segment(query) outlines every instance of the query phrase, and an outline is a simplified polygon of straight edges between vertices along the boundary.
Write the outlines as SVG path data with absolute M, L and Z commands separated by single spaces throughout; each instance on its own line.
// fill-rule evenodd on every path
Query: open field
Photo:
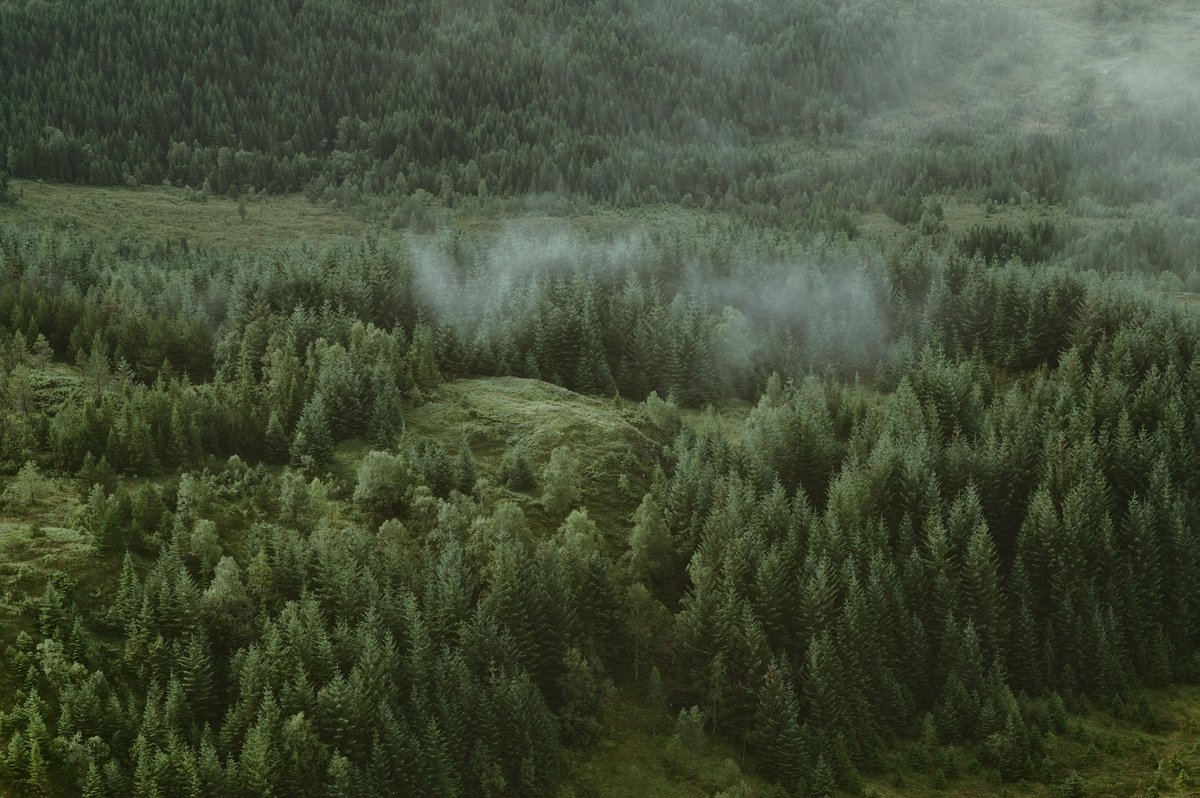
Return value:
M 169 241 L 177 244 L 185 239 L 190 246 L 200 245 L 220 249 L 254 250 L 266 245 L 320 239 L 340 235 L 359 235 L 366 226 L 346 212 L 313 204 L 300 195 L 257 197 L 245 203 L 245 219 L 240 216 L 236 199 L 209 196 L 205 201 L 188 200 L 185 190 L 169 187 L 145 187 L 139 188 L 79 186 L 20 180 L 12 182 L 11 190 L 18 202 L 0 206 L 0 220 L 32 227 L 45 226 L 72 230 L 108 243 L 128 242 L 143 245 Z
M 256 195 L 244 201 L 245 219 L 239 213 L 239 200 L 214 195 L 197 202 L 198 192 L 169 186 L 101 187 L 13 179 L 10 190 L 16 202 L 0 205 L 0 221 L 28 227 L 73 231 L 106 244 L 128 243 L 143 246 L 186 243 L 216 250 L 247 252 L 285 244 L 315 242 L 346 236 L 356 237 L 368 232 L 381 238 L 401 240 L 410 232 L 407 228 L 394 229 L 383 220 L 364 220 L 362 211 L 308 201 L 303 195 Z M 692 226 L 719 218 L 715 213 L 669 205 L 648 206 L 635 209 L 597 208 L 576 214 L 568 203 L 561 212 L 552 212 L 533 197 L 529 200 L 496 200 L 486 211 L 473 204 L 454 209 L 430 208 L 431 224 L 443 225 L 453 231 L 490 233 L 519 225 L 530 232 L 561 230 L 565 223 L 583 233 L 627 230 L 634 226 L 666 227 Z

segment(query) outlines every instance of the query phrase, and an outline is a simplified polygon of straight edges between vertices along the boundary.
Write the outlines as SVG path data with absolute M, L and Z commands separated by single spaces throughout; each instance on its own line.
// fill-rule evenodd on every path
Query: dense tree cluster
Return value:
M 453 2 L 373 4 L 350 0 L 274 0 L 264 4 L 203 0 L 196 2 L 93 3 L 81 8 L 59 2 L 0 5 L 0 141 L 7 142 L 7 169 L 15 176 L 106 184 L 171 182 L 220 193 L 259 190 L 409 194 L 419 189 L 432 196 L 527 193 L 565 188 L 597 199 L 715 197 L 769 168 L 764 156 L 748 146 L 750 137 L 780 129 L 843 131 L 865 110 L 898 94 L 910 74 L 894 7 L 878 0 L 734 3 L 723 0 L 642 4 L 613 0 L 583 6 L 551 0 L 468 10 Z
M 908 737 L 911 762 L 953 780 L 964 746 L 1001 779 L 1066 778 L 1045 769 L 1043 743 L 1083 701 L 1132 712 L 1137 688 L 1197 677 L 1200 640 L 1200 482 L 1200 324 L 1194 311 L 1153 294 L 1063 269 L 997 262 L 1050 234 L 1034 229 L 1008 237 L 973 231 L 956 251 L 903 245 L 884 258 L 852 243 L 794 243 L 734 226 L 686 236 L 593 242 L 534 259 L 539 243 L 433 239 L 403 250 L 363 241 L 228 260 L 202 253 L 104 252 L 66 235 L 4 233 L 2 453 L 13 478 L 0 499 L 10 509 L 39 502 L 43 470 L 77 475 L 84 497 L 76 524 L 104 557 L 127 557 L 110 607 L 88 608 L 69 576 L 52 577 L 23 636 L 8 650 L 0 728 L 0 780 L 19 794 L 149 795 L 552 794 L 564 770 L 564 751 L 602 735 L 613 680 L 629 680 L 677 718 L 672 760 L 684 771 L 708 734 L 743 742 L 760 771 L 796 795 L 822 795 L 880 766 L 886 740 Z M 426 440 L 404 429 L 405 410 L 448 375 L 536 375 L 585 392 L 641 398 L 645 432 L 665 444 L 649 490 L 624 529 L 612 529 L 583 508 L 579 454 L 565 447 L 538 453 L 514 442 L 490 481 L 465 443 Z M 733 395 L 757 399 L 738 436 L 705 419 L 682 424 L 679 408 Z M 348 439 L 371 441 L 348 485 L 329 475 L 335 446 Z M 737 291 L 731 273 L 769 285 L 778 308 Z M 537 533 L 514 498 L 527 501 L 553 534 Z M 127 474 L 166 476 L 130 484 Z
M 668 606 L 680 595 L 671 660 L 681 701 L 704 706 L 715 728 L 757 745 L 770 772 L 812 794 L 823 794 L 813 780 L 827 765 L 844 787 L 856 784 L 858 768 L 877 769 L 882 740 L 897 733 L 927 736 L 932 746 L 972 744 L 1006 781 L 1041 773 L 1040 737 L 1052 729 L 1046 705 L 1091 696 L 1106 707 L 1120 706 L 1133 685 L 1157 685 L 1198 676 L 1200 633 L 1197 476 L 1197 319 L 1100 293 L 1078 309 L 1055 368 L 1036 371 L 1008 388 L 989 374 L 984 352 L 959 361 L 927 349 L 912 364 L 885 402 L 869 401 L 858 390 L 811 378 L 796 386 L 773 384 L 750 416 L 744 441 L 732 444 L 716 427 L 683 434 L 674 447 L 674 467 L 638 512 L 658 517 L 658 537 L 674 559 L 675 580 L 656 589 Z M 635 560 L 645 548 L 641 518 L 630 545 Z
M 234 460 L 220 472 L 184 477 L 174 490 L 173 507 L 153 529 L 165 541 L 144 577 L 128 554 L 112 606 L 89 618 L 65 601 L 52 580 L 42 597 L 37 643 L 19 641 L 6 665 L 18 692 L 12 710 L 0 714 L 5 745 L 0 776 L 24 794 L 42 795 L 53 788 L 86 795 L 550 795 L 561 774 L 561 747 L 590 743 L 600 726 L 618 625 L 616 585 L 593 543 L 567 531 L 551 539 L 533 543 L 519 509 L 485 513 L 461 496 L 442 505 L 429 525 L 415 515 L 373 533 L 363 528 L 333 529 L 319 523 L 325 492 L 318 481 L 292 487 L 286 473 L 278 491 L 263 492 L 264 469 L 250 469 Z M 249 495 L 279 514 L 279 524 L 256 523 L 244 557 L 223 556 L 216 523 L 222 504 Z

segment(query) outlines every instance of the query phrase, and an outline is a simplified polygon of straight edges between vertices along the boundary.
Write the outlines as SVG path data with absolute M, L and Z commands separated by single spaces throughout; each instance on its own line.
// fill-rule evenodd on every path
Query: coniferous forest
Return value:
M 0 0 L 0 794 L 31 798 L 491 797 L 1191 796 L 1200 786 L 1200 89 L 1200 11 L 1184 0 L 688 0 L 486 3 L 344 0 Z

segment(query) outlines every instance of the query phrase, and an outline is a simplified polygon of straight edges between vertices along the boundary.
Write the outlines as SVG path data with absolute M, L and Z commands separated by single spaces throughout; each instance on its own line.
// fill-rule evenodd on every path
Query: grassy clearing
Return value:
M 971 757 L 960 751 L 963 773 L 952 781 L 940 780 L 932 773 L 866 774 L 863 786 L 889 798 L 1059 798 L 1059 782 L 1072 771 L 1079 771 L 1092 798 L 1193 797 L 1200 795 L 1200 688 L 1192 685 L 1149 695 L 1155 721 L 1153 728 L 1098 712 L 1071 717 L 1067 733 L 1047 741 L 1051 783 L 1001 783 L 984 770 L 967 764 Z M 741 772 L 742 753 L 725 743 L 711 741 L 708 751 L 682 761 L 672 755 L 668 746 L 672 726 L 670 718 L 643 706 L 626 691 L 609 711 L 609 731 L 601 742 L 572 762 L 571 775 L 560 794 L 564 798 L 616 798 L 620 796 L 647 796 L 651 798 L 709 798 L 741 779 L 752 795 L 777 795 L 773 788 L 754 774 L 752 759 Z M 898 749 L 893 759 L 902 763 L 905 754 Z M 1179 778 L 1181 770 L 1191 778 Z
M 367 232 L 398 242 L 411 232 L 366 219 L 349 209 L 311 202 L 301 195 L 256 195 L 245 200 L 243 218 L 236 199 L 213 196 L 204 201 L 189 199 L 189 190 L 172 187 L 99 187 L 13 179 L 11 189 L 18 202 L 0 205 L 0 221 L 31 228 L 70 229 L 108 245 L 125 242 L 143 246 L 185 240 L 188 244 L 226 251 L 250 251 L 295 242 L 317 242 L 344 236 L 357 237 Z M 588 208 L 582 212 L 547 210 L 536 203 L 506 198 L 483 210 L 470 202 L 456 209 L 430 208 L 432 223 L 455 232 L 500 233 L 516 225 L 530 233 L 561 231 L 565 226 L 584 234 L 614 233 L 638 227 L 690 230 L 719 218 L 719 214 L 669 205 L 646 206 L 635 209 Z
M 664 712 L 647 709 L 638 703 L 633 696 L 622 694 L 608 713 L 608 734 L 593 748 L 583 754 L 572 764 L 571 775 L 560 792 L 561 798 L 624 798 L 629 795 L 650 798 L 707 798 L 742 783 L 753 797 L 772 793 L 767 784 L 756 777 L 741 773 L 742 754 L 723 742 L 710 740 L 708 750 L 701 753 L 678 755 L 668 747 L 673 722 Z
M 34 500 L 26 507 L 0 506 L 0 650 L 15 636 L 23 602 L 40 594 L 49 575 L 61 571 L 87 583 L 94 591 L 102 582 L 96 580 L 94 548 L 72 524 L 81 501 L 73 480 L 42 474 Z M 15 478 L 0 480 L 0 494 L 12 483 Z
M 1050 738 L 1047 743 L 1051 783 L 1030 783 L 1002 784 L 989 772 L 976 768 L 951 781 L 939 780 L 935 775 L 927 773 L 868 778 L 865 783 L 887 798 L 964 797 L 997 798 L 1024 796 L 1031 798 L 1059 798 L 1058 783 L 1073 771 L 1080 773 L 1092 798 L 1122 798 L 1158 796 L 1200 796 L 1200 687 L 1188 686 L 1147 694 L 1153 723 L 1116 719 L 1110 714 L 1097 711 L 1071 717 L 1066 734 Z M 965 763 L 969 757 L 962 755 L 959 760 Z
M 343 210 L 310 203 L 301 195 L 255 197 L 245 203 L 245 219 L 241 217 L 237 200 L 212 196 L 202 202 L 189 200 L 183 189 L 168 187 L 125 188 L 51 184 L 38 181 L 13 180 L 10 188 L 19 201 L 11 205 L 0 205 L 0 220 L 25 226 L 69 228 L 106 243 L 127 241 L 142 245 L 179 240 L 221 249 L 254 250 L 267 245 L 307 240 L 312 241 L 339 235 L 359 235 L 367 226 Z

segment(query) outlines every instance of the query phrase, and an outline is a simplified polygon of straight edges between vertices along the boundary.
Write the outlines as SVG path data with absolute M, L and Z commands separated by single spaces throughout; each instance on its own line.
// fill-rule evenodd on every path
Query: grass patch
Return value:
M 38 499 L 18 514 L 10 509 L 0 509 L 0 651 L 15 638 L 22 615 L 22 605 L 27 598 L 39 595 L 44 587 L 47 576 L 56 571 L 65 571 L 96 589 L 106 581 L 97 576 L 94 548 L 71 524 L 80 503 L 77 489 L 70 479 L 42 476 L 41 481 L 43 488 Z M 12 479 L 4 481 L 0 488 L 10 483 Z
M 970 764 L 970 754 L 959 751 L 962 773 L 951 781 L 940 780 L 932 773 L 872 774 L 864 774 L 863 787 L 888 798 L 1017 798 L 1058 798 L 1060 782 L 1074 770 L 1082 776 L 1092 798 L 1128 798 L 1132 796 L 1198 796 L 1200 788 L 1200 687 L 1188 686 L 1147 694 L 1155 722 L 1151 728 L 1139 721 L 1119 720 L 1099 711 L 1070 717 L 1067 733 L 1048 739 L 1049 781 L 1000 783 L 991 772 Z M 633 795 L 657 798 L 709 798 L 724 788 L 733 764 L 743 771 L 741 753 L 723 741 L 709 740 L 709 749 L 681 766 L 672 762 L 668 747 L 672 719 L 642 706 L 625 690 L 609 713 L 609 732 L 601 742 L 577 758 L 561 795 L 565 798 L 614 798 Z M 772 786 L 755 775 L 753 759 L 746 762 L 741 778 L 752 795 L 777 795 Z
M 561 798 L 624 798 L 629 795 L 647 798 L 708 798 L 741 782 L 749 789 L 749 796 L 774 795 L 773 789 L 759 778 L 741 772 L 742 753 L 722 741 L 709 740 L 707 751 L 676 758 L 668 748 L 673 722 L 664 712 L 647 709 L 636 702 L 633 696 L 622 693 L 608 714 L 609 729 L 607 735 L 572 763 L 571 773 L 560 793 Z
M 495 481 L 501 459 L 509 447 L 519 442 L 526 447 L 536 473 L 540 473 L 555 446 L 566 446 L 574 452 L 583 465 L 583 505 L 603 529 L 625 528 L 628 514 L 634 510 L 648 487 L 659 445 L 638 428 L 635 407 L 630 402 L 594 399 L 539 380 L 506 377 L 450 381 L 429 392 L 426 403 L 408 410 L 405 421 L 412 432 L 452 445 L 465 439 L 481 470 Z M 538 502 L 539 490 L 528 494 L 511 494 L 520 502 L 533 525 L 554 529 L 562 519 L 546 517 Z
M 31 227 L 51 227 L 74 230 L 104 243 L 129 242 L 144 245 L 169 241 L 232 250 L 255 250 L 268 245 L 308 240 L 313 241 L 340 235 L 360 235 L 368 226 L 344 210 L 311 203 L 301 195 L 258 196 L 245 202 L 245 218 L 240 214 L 238 200 L 213 196 L 202 202 L 189 199 L 186 190 L 172 187 L 123 188 L 55 184 L 15 179 L 11 184 L 11 192 L 19 201 L 10 205 L 0 205 L 0 221 Z
M 864 780 L 865 784 L 888 798 L 923 798 L 927 796 L 950 796 L 1058 798 L 1060 783 L 1073 771 L 1080 773 L 1092 798 L 1128 798 L 1132 796 L 1200 796 L 1200 686 L 1184 686 L 1148 693 L 1146 697 L 1153 721 L 1118 719 L 1105 712 L 1095 711 L 1070 717 L 1066 733 L 1047 739 L 1048 778 L 1034 782 L 1000 783 L 990 771 L 964 765 L 969 758 L 965 752 L 958 757 L 964 766 L 960 776 L 950 781 L 939 780 L 931 773 L 893 773 L 883 778 L 877 774 Z
M 368 219 L 355 210 L 311 202 L 302 195 L 257 195 L 244 199 L 244 218 L 237 199 L 215 196 L 196 202 L 197 191 L 167 186 L 129 188 L 50 183 L 15 179 L 9 184 L 16 203 L 0 204 L 0 221 L 27 227 L 71 230 L 105 244 L 131 243 L 140 246 L 186 241 L 188 245 L 227 251 L 251 251 L 298 242 L 317 242 L 345 236 L 357 237 L 367 232 L 399 241 L 412 232 Z M 499 234 L 516 224 L 529 233 L 561 231 L 566 226 L 584 235 L 622 232 L 639 226 L 667 230 L 696 229 L 719 218 L 720 214 L 665 204 L 628 209 L 589 207 L 560 214 L 505 198 L 490 210 L 468 205 L 455 209 L 431 207 L 432 226 L 465 233 Z

